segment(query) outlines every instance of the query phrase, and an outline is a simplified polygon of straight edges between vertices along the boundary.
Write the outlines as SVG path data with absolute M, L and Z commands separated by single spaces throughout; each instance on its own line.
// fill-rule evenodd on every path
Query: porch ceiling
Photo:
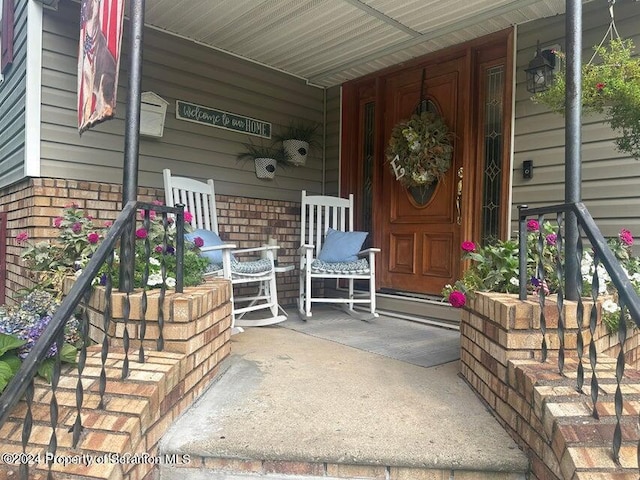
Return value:
M 146 4 L 145 21 L 147 25 L 179 35 L 232 54 L 300 77 L 315 85 L 329 87 L 446 47 L 536 19 L 565 12 L 565 0 L 257 0 L 190 0 L 184 3 L 173 0 L 155 0 Z

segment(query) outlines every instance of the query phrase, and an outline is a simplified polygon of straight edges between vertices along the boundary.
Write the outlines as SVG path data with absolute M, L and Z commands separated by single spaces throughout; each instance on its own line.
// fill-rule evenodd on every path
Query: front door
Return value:
M 388 139 L 396 123 L 411 116 L 419 105 L 442 116 L 454 136 L 454 147 L 452 165 L 441 180 L 430 187 L 405 188 L 397 179 L 389 167 L 382 170 L 382 190 L 385 194 L 384 201 L 380 202 L 379 227 L 381 231 L 382 245 L 381 261 L 384 266 L 379 273 L 379 287 L 410 292 L 431 293 L 440 292 L 443 286 L 454 281 L 458 274 L 459 259 L 457 255 L 461 237 L 463 172 L 462 165 L 466 121 L 464 99 L 465 75 L 466 62 L 463 56 L 451 60 L 389 77 L 385 85 L 385 97 L 386 111 L 383 136 Z
M 370 232 L 370 245 L 382 248 L 377 265 L 377 290 L 439 295 L 445 285 L 460 278 L 463 266 L 460 245 L 464 239 L 483 244 L 509 235 L 510 136 L 512 68 L 513 31 L 505 31 L 343 84 L 340 194 L 354 193 L 357 207 L 357 228 Z M 452 163 L 444 178 L 431 188 L 405 188 L 396 178 L 385 157 L 385 151 L 394 126 L 400 121 L 407 119 L 419 108 L 438 112 L 454 135 L 454 149 Z

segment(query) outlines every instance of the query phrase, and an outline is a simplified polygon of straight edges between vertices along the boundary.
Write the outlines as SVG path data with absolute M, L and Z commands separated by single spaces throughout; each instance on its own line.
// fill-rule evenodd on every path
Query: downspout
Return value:
M 141 92 L 142 60 L 143 33 L 144 27 L 144 8 L 145 0 L 131 0 L 130 7 L 130 53 L 129 86 L 125 124 L 125 134 L 123 180 L 123 206 L 129 202 L 137 200 L 138 174 L 139 139 Z M 134 288 L 131 282 L 133 272 L 134 224 L 132 224 L 123 235 L 121 246 L 121 252 L 120 291 L 129 292 Z
M 567 44 L 566 49 L 566 80 L 565 103 L 566 107 L 565 120 L 565 203 L 581 202 L 581 70 L 582 36 L 582 0 L 567 0 L 567 6 L 565 24 Z M 577 257 L 577 245 L 579 234 L 577 219 L 574 213 L 570 212 L 566 215 L 565 233 L 566 239 L 565 264 L 566 268 L 565 283 L 565 295 L 568 300 L 578 300 L 578 276 L 580 261 Z
M 326 192 L 326 152 L 327 130 L 327 124 L 326 126 L 327 118 L 327 89 L 326 86 L 323 90 L 323 129 L 322 152 L 322 186 L 321 190 L 323 196 Z

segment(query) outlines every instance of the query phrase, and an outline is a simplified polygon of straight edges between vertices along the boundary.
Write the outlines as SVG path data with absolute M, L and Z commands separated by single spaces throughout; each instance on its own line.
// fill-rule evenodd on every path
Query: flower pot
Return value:
M 277 161 L 272 158 L 255 158 L 255 169 L 257 177 L 263 179 L 273 179 L 275 176 Z
M 285 157 L 290 164 L 297 166 L 305 165 L 307 157 L 309 150 L 309 143 L 305 141 L 298 140 L 292 139 L 282 141 L 284 151 L 285 153 Z

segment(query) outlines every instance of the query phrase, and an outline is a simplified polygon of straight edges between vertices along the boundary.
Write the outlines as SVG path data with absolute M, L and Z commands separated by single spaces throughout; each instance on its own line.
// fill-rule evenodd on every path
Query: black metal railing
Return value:
M 104 398 L 107 384 L 106 363 L 110 345 L 108 333 L 112 317 L 111 295 L 113 290 L 113 278 L 119 274 L 114 267 L 115 250 L 118 242 L 127 232 L 134 233 L 139 211 L 143 212 L 142 226 L 148 232 L 150 228 L 152 212 L 160 215 L 164 234 L 162 246 L 166 252 L 168 246 L 170 222 L 175 221 L 175 232 L 184 232 L 184 215 L 183 206 L 171 207 L 140 202 L 128 202 L 106 234 L 104 239 L 63 300 L 51 320 L 22 363 L 18 371 L 0 396 L 0 428 L 4 424 L 21 398 L 25 398 L 27 407 L 22 432 L 22 449 L 25 454 L 33 424 L 32 409 L 34 393 L 34 379 L 41 364 L 48 355 L 52 344 L 58 345 L 51 380 L 50 422 L 52 431 L 47 451 L 54 456 L 57 448 L 58 407 L 56 392 L 61 372 L 61 347 L 63 342 L 65 325 L 80 310 L 79 330 L 81 339 L 77 360 L 78 377 L 76 387 L 76 417 L 72 429 L 72 445 L 76 448 L 82 431 L 83 381 L 82 373 L 85 367 L 89 342 L 89 320 L 87 308 L 93 289 L 92 285 L 102 267 L 107 264 L 104 286 L 106 303 L 103 315 L 104 336 L 101 347 L 101 371 L 99 377 L 99 408 L 104 408 Z M 129 277 L 125 285 L 134 286 L 133 278 L 136 262 L 144 262 L 142 277 L 142 314 L 140 332 L 138 361 L 144 363 L 144 337 L 146 329 L 147 285 L 149 278 L 149 260 L 151 256 L 151 245 L 148 238 L 144 243 L 144 253 L 141 258 L 137 258 L 133 249 L 129 250 L 125 258 L 120 258 L 120 264 L 130 268 L 123 269 Z M 129 340 L 127 324 L 130 315 L 129 298 L 132 288 L 125 292 L 123 311 L 124 333 L 123 340 L 124 360 L 120 376 L 125 379 L 128 375 L 129 360 L 128 356 Z M 175 235 L 176 275 L 175 292 L 183 292 L 183 265 L 184 239 L 182 235 Z M 162 330 L 164 319 L 163 307 L 166 290 L 167 267 L 161 262 L 162 283 L 160 287 L 158 321 L 160 333 L 156 344 L 158 351 L 163 349 Z M 29 478 L 29 464 L 21 462 L 19 472 L 21 480 Z M 52 478 L 50 463 L 48 477 Z
M 598 316 L 597 302 L 600 288 L 599 265 L 604 266 L 617 293 L 620 308 L 618 320 L 618 337 L 620 348 L 616 364 L 616 391 L 614 397 L 616 424 L 612 441 L 612 458 L 619 466 L 622 441 L 622 412 L 623 408 L 622 383 L 625 366 L 625 343 L 627 336 L 627 319 L 631 319 L 636 326 L 640 326 L 640 299 L 625 271 L 583 203 L 571 203 L 530 209 L 525 206 L 519 207 L 519 299 L 526 300 L 528 287 L 527 263 L 529 259 L 527 221 L 533 217 L 541 227 L 545 219 L 551 217 L 557 228 L 555 263 L 553 268 L 557 283 L 558 332 L 558 367 L 560 375 L 564 375 L 566 321 L 564 303 L 567 297 L 564 285 L 576 285 L 577 292 L 571 292 L 576 300 L 577 336 L 576 351 L 578 365 L 576 379 L 576 390 L 583 394 L 585 371 L 584 340 L 582 333 L 585 324 L 585 306 L 583 296 L 583 274 L 581 268 L 585 238 L 593 251 L 593 271 L 590 284 L 591 294 L 591 307 L 588 326 L 590 333 L 588 352 L 588 361 L 591 369 L 590 390 L 593 417 L 599 419 L 597 405 L 600 388 L 597 373 L 597 354 L 595 338 Z M 580 232 L 574 249 L 567 249 L 563 232 L 566 216 L 575 214 Z M 540 227 L 535 251 L 536 265 L 535 275 L 538 283 L 546 286 L 545 269 L 543 263 L 544 233 Z M 545 315 L 545 299 L 548 294 L 544 288 L 539 288 L 538 295 L 540 306 L 540 322 L 542 337 L 542 361 L 547 361 L 547 325 Z M 566 271 L 565 266 L 569 264 L 564 257 L 566 251 L 576 251 L 573 271 Z M 637 454 L 640 459 L 640 443 L 637 444 Z M 575 282 L 565 282 L 570 275 Z

